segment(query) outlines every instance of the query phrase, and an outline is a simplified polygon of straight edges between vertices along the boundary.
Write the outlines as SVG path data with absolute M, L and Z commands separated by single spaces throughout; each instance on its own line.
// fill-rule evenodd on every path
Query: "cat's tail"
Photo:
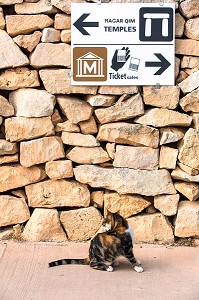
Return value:
M 53 267 L 61 265 L 74 264 L 85 265 L 89 265 L 90 261 L 90 259 L 88 258 L 84 258 L 86 259 L 63 259 L 55 261 L 53 261 L 49 263 L 49 267 Z

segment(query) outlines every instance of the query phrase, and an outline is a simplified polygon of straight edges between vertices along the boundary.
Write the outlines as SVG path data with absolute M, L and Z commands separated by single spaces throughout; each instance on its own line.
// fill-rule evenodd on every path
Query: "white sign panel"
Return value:
M 162 6 L 157 3 L 103 3 L 100 5 L 90 3 L 72 3 L 71 23 L 72 65 L 72 85 L 174 85 L 174 48 L 175 28 L 174 24 L 175 4 L 166 3 Z

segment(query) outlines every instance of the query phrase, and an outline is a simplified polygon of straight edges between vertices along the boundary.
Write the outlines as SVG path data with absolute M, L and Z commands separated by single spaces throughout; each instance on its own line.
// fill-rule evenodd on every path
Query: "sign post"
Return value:
M 170 3 L 165 3 L 163 7 L 156 3 L 103 3 L 100 5 L 90 3 L 72 3 L 71 12 L 71 23 L 72 65 L 72 74 L 71 85 L 78 85 L 174 85 L 174 69 L 175 65 L 174 50 L 175 28 L 174 23 L 175 5 Z

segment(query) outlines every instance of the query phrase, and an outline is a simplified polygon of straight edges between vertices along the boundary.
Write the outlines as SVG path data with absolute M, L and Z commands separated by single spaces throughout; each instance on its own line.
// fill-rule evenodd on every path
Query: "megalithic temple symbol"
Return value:
M 154 19 L 162 19 L 162 35 L 163 37 L 167 37 L 169 35 L 168 30 L 169 24 L 168 20 L 170 16 L 168 13 L 161 13 L 161 15 L 159 14 L 160 15 L 153 13 L 145 13 L 144 16 L 145 20 L 146 18 L 145 29 L 145 35 L 146 37 L 150 37 L 152 34 L 152 23 Z

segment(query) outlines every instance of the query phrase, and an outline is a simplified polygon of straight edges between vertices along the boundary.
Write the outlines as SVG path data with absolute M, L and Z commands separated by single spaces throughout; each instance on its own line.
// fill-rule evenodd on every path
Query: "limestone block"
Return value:
M 31 207 L 47 207 L 45 208 L 62 207 L 66 206 L 73 207 L 88 207 L 90 202 L 90 193 L 86 185 L 80 183 L 76 181 L 68 181 L 64 179 L 58 180 L 48 180 L 34 184 L 26 186 L 26 193 L 28 200 L 28 205 Z
M 67 211 L 62 211 L 60 215 L 60 219 L 69 239 L 69 240 L 76 241 L 84 241 L 89 239 L 94 236 L 94 235 L 100 227 L 102 219 L 102 217 L 99 211 L 94 207 L 90 207 L 88 208 L 83 208 L 75 210 Z
M 22 166 L 29 167 L 37 164 L 44 163 L 51 160 L 54 160 L 65 157 L 64 148 L 63 149 L 63 144 L 60 137 L 52 136 L 54 137 L 45 137 L 29 141 L 21 142 L 20 145 L 20 162 Z
M 44 69 L 39 71 L 39 74 L 46 90 L 50 93 L 55 94 L 71 94 L 75 93 L 82 94 L 94 94 L 94 96 L 97 92 L 97 88 L 99 87 L 93 86 L 71 86 L 70 82 L 71 78 L 69 74 L 70 70 L 71 69 L 55 69 L 49 68 L 51 69 Z
M 116 96 L 112 95 L 104 95 L 99 94 L 95 95 L 87 95 L 85 96 L 85 100 L 92 106 L 96 107 L 100 106 L 104 107 L 108 107 L 112 105 L 113 105 L 114 101 L 116 100 Z
M 144 114 L 144 107 L 141 95 L 137 94 L 123 101 L 119 101 L 114 104 L 114 105 L 107 108 L 103 108 L 97 109 L 95 110 L 95 114 L 98 120 L 101 124 L 108 123 L 121 120 L 124 120 L 136 117 Z
M 24 222 L 28 220 L 30 217 L 30 213 L 27 205 L 24 199 L 23 198 L 19 198 L 7 195 L 0 195 L 0 226 L 6 226 Z
M 65 241 L 67 240 L 66 235 L 64 232 L 60 223 L 58 211 L 56 209 L 52 209 L 36 208 L 33 212 L 30 219 L 27 223 L 22 234 L 22 239 L 26 241 L 34 242 L 45 241 L 43 242 L 50 241 L 54 241 L 58 242 Z
M 7 141 L 3 139 L 0 139 L 0 155 L 5 155 L 16 154 L 18 151 L 18 147 L 16 143 L 12 143 Z
M 50 26 L 53 25 L 53 21 L 49 16 L 42 14 L 38 14 L 40 15 L 7 15 L 6 17 L 6 21 L 7 31 L 10 36 L 14 37 L 21 34 L 29 34 L 37 30 L 39 30 Z
M 63 113 L 67 118 L 69 120 L 73 123 L 76 124 L 82 121 L 89 120 L 91 117 L 93 110 L 92 106 L 90 106 L 90 104 L 85 101 L 75 97 L 64 95 L 66 96 L 59 96 L 57 97 L 57 101 Z
M 185 19 L 182 17 L 180 13 L 176 13 L 175 16 L 175 37 L 182 37 L 184 32 Z
M 138 195 L 121 195 L 117 193 L 109 192 L 111 193 L 105 193 L 104 196 L 104 208 L 113 213 L 118 212 L 122 217 L 127 218 L 133 215 L 137 214 L 142 211 L 150 205 L 151 203 L 145 200 L 145 199 Z
M 194 201 L 198 199 L 199 197 L 199 184 L 191 182 L 175 182 L 174 187 L 175 185 L 176 190 L 178 191 L 191 201 Z
M 5 21 L 3 11 L 3 10 L 0 6 L 0 29 L 4 29 L 5 25 Z
M 24 66 L 29 64 L 29 60 L 27 57 L 14 42 L 10 36 L 6 33 L 6 31 L 0 29 L 0 40 L 1 48 L 0 65 L 0 69 L 17 67 L 20 66 Z
M 188 182 L 199 182 L 199 175 L 190 175 L 184 171 L 182 170 L 178 167 L 174 170 L 173 170 L 171 174 L 172 178 L 177 179 L 175 180 L 180 180 Z
M 110 157 L 109 157 L 107 152 L 101 147 L 89 147 L 91 148 L 83 147 L 74 147 L 73 149 L 69 151 L 66 155 L 67 158 L 77 163 L 82 164 L 98 164 L 106 162 L 110 160 Z
M 165 144 L 176 142 L 184 137 L 184 130 L 180 128 L 170 127 L 166 127 L 164 128 L 160 128 L 160 145 Z
M 192 176 L 198 175 L 199 174 L 199 170 L 197 170 L 188 166 L 185 165 L 180 162 L 177 162 L 177 164 L 180 168 L 181 169 L 187 173 Z
M 175 42 L 175 53 L 177 54 L 190 55 L 195 56 L 199 56 L 199 41 L 198 41 L 191 39 L 176 39 Z
M 138 93 L 138 87 L 136 86 L 100 86 L 98 90 L 99 95 L 100 94 L 117 95 L 129 94 L 129 95 Z
M 71 41 L 71 30 L 65 29 L 66 30 L 62 30 L 61 33 L 61 41 L 64 43 L 70 43 Z
M 32 52 L 35 47 L 37 46 L 40 41 L 42 34 L 40 31 L 36 31 L 31 34 L 27 35 L 18 35 L 15 37 L 13 39 L 18 46 L 27 50 L 30 52 Z
M 79 124 L 81 131 L 82 134 L 96 134 L 98 132 L 98 128 L 94 117 L 92 115 L 90 119 L 85 121 L 79 122 Z
M 14 106 L 15 114 L 16 116 L 27 117 L 44 117 L 52 115 L 55 103 L 55 96 L 50 94 L 44 90 L 39 90 L 31 88 L 24 88 L 11 92 L 9 98 L 9 102 Z
M 104 191 L 95 191 L 91 193 L 91 205 L 92 203 L 95 207 L 102 208 L 103 208 L 104 200 Z
M 181 98 L 179 103 L 183 110 L 187 112 L 190 111 L 194 112 L 199 113 L 199 88 L 197 88 L 197 89 L 188 94 L 182 98 Z
M 62 123 L 57 123 L 56 128 L 55 127 L 56 132 L 66 131 L 67 132 L 76 132 L 76 133 L 80 132 L 80 129 L 78 125 L 72 123 L 68 120 Z
M 8 69 L 4 71 L 0 72 L 0 89 L 5 90 L 15 90 L 20 88 L 33 87 L 39 87 L 40 85 L 38 74 L 38 71 L 34 70 L 31 70 L 27 68 L 21 67 L 19 67 L 15 69 Z
M 193 73 L 180 83 L 179 82 L 179 86 L 184 94 L 191 92 L 195 89 L 198 88 L 199 84 L 199 70 Z
M 157 129 L 150 127 L 138 124 L 131 124 L 123 122 L 119 122 L 115 123 L 111 123 L 102 125 L 99 129 L 98 135 L 97 138 L 99 141 L 106 141 L 136 146 L 148 146 L 153 148 L 157 148 L 158 147 L 159 139 L 159 132 Z
M 117 145 L 116 147 L 116 151 L 114 157 L 113 165 L 114 167 L 125 168 L 142 169 L 149 170 L 153 170 L 158 169 L 159 161 L 159 149 L 155 149 L 148 147 L 135 147 L 129 146 Z
M 160 153 L 160 159 L 159 164 L 160 168 L 171 169 L 175 169 L 176 167 L 177 158 L 178 154 L 178 149 L 176 149 L 169 147 L 165 146 L 161 146 Z
M 199 17 L 193 19 L 189 19 L 186 23 L 185 28 L 185 34 L 188 38 L 196 40 L 199 40 Z
M 161 86 L 160 89 L 158 89 L 154 86 L 147 86 L 143 87 L 143 99 L 145 104 L 149 105 L 163 108 L 174 109 L 177 107 L 179 100 L 180 91 L 179 87 L 175 86 Z
M 195 237 L 199 237 L 199 220 L 198 222 L 199 216 L 199 203 L 198 201 L 194 202 L 187 201 L 183 201 L 179 204 L 177 217 L 175 223 L 175 236 L 182 237 L 189 237 L 193 236 Z
M 115 151 L 116 151 L 115 147 L 115 143 L 107 143 L 106 146 L 106 150 L 110 158 L 113 160 L 115 156 Z
M 179 8 L 182 13 L 185 17 L 189 19 L 190 18 L 198 16 L 199 8 L 199 4 L 198 0 L 187 0 L 185 1 L 181 1 L 180 6 L 179 4 Z
M 70 53 L 71 49 L 70 45 L 69 45 L 62 43 L 52 44 L 54 43 L 41 43 L 36 46 L 36 47 L 30 56 L 30 63 L 33 67 L 38 68 L 50 67 L 55 66 L 62 66 L 69 67 L 71 63 L 71 58 Z
M 82 183 L 88 184 L 93 187 L 111 189 L 109 190 L 114 190 L 121 194 L 129 194 L 127 193 L 144 195 L 148 196 L 152 196 L 160 194 L 175 194 L 176 192 L 171 179 L 169 172 L 166 170 L 154 170 L 150 171 L 146 170 L 136 170 L 125 168 L 103 168 L 98 166 L 86 165 L 81 165 L 74 168 L 75 179 Z
M 53 125 L 55 126 L 59 123 L 63 122 L 63 120 L 61 116 L 60 115 L 59 111 L 56 109 L 55 108 L 51 117 Z
M 152 126 L 157 127 L 176 126 L 182 126 L 187 127 L 191 125 L 192 119 L 189 115 L 183 114 L 176 111 L 165 109 L 154 108 L 146 111 L 144 115 L 135 119 L 135 122 L 140 124 Z
M 10 104 L 6 98 L 0 95 L 0 116 L 8 117 L 14 115 L 14 109 L 12 105 Z M 1 77 L 0 75 L 0 79 L 1 81 Z
M 46 1 L 48 0 L 40 0 L 35 3 L 31 3 L 27 2 L 27 3 L 25 2 L 21 4 L 16 4 L 15 7 L 15 12 L 20 15 L 27 14 L 42 14 L 40 13 L 49 14 L 53 14 L 57 12 L 59 10 L 52 6 L 51 1 L 49 2 Z
M 188 166 L 199 170 L 199 135 L 196 129 L 190 128 L 186 133 L 184 137 L 179 146 L 179 154 L 178 158 L 180 162 Z
M 57 179 L 68 178 L 73 177 L 73 169 L 72 162 L 69 160 L 59 160 L 57 161 L 51 161 L 46 163 L 45 167 L 45 171 L 49 178 L 52 179 Z
M 188 77 L 188 74 L 183 70 L 182 69 L 179 73 L 178 78 L 177 76 L 176 83 L 179 84 L 180 83 Z
M 35 166 L 28 168 L 22 166 L 17 164 L 14 165 L 0 166 L 0 192 L 5 192 L 5 191 L 25 186 L 29 184 L 37 182 L 43 180 L 46 176 L 44 170 L 40 167 Z
M 199 131 L 199 113 L 191 113 L 192 119 L 193 117 L 192 127 L 198 131 Z
M 41 41 L 47 43 L 61 42 L 60 41 L 60 31 L 53 28 L 44 28 L 43 31 Z
M 174 241 L 174 237 L 172 227 L 168 220 L 168 218 L 164 216 L 160 213 L 156 213 L 152 214 L 138 216 L 135 216 L 128 219 L 127 220 L 133 229 L 134 230 L 135 240 L 136 243 L 156 243 L 164 244 L 173 243 Z
M 32 139 L 45 136 L 50 136 L 54 134 L 54 127 L 51 120 L 51 117 L 35 118 L 15 117 L 11 117 L 13 118 L 7 118 L 5 121 L 5 128 L 6 140 L 13 142 L 15 142 Z
M 3 164 L 18 162 L 19 160 L 19 156 L 17 152 L 16 154 L 12 155 L 10 155 L 0 156 L 0 165 Z
M 22 3 L 24 1 L 22 0 L 0 0 L 0 5 L 13 5 L 18 3 Z
M 65 29 L 67 30 L 71 28 L 71 16 L 63 13 L 58 13 L 55 15 L 54 28 L 57 29 Z
M 181 60 L 177 57 L 175 57 L 175 81 L 177 79 L 180 69 Z
M 159 210 L 163 215 L 167 216 L 171 216 L 176 215 L 179 201 L 180 197 L 180 195 L 178 194 L 174 195 L 159 195 L 154 197 L 154 204 L 155 208 Z
M 182 60 L 181 61 L 181 68 L 191 68 L 191 69 L 195 68 L 199 68 L 199 57 L 187 56 L 183 56 Z
M 84 146 L 89 147 L 96 147 L 100 145 L 99 143 L 93 135 L 84 135 L 80 133 L 64 132 L 62 132 L 62 136 L 61 136 L 63 143 L 68 145 L 84 147 Z
M 67 0 L 66 1 L 60 0 L 51 0 L 51 4 L 60 10 L 66 13 L 66 14 L 70 14 L 71 12 L 71 7 L 70 9 L 71 3 L 71 1 Z

